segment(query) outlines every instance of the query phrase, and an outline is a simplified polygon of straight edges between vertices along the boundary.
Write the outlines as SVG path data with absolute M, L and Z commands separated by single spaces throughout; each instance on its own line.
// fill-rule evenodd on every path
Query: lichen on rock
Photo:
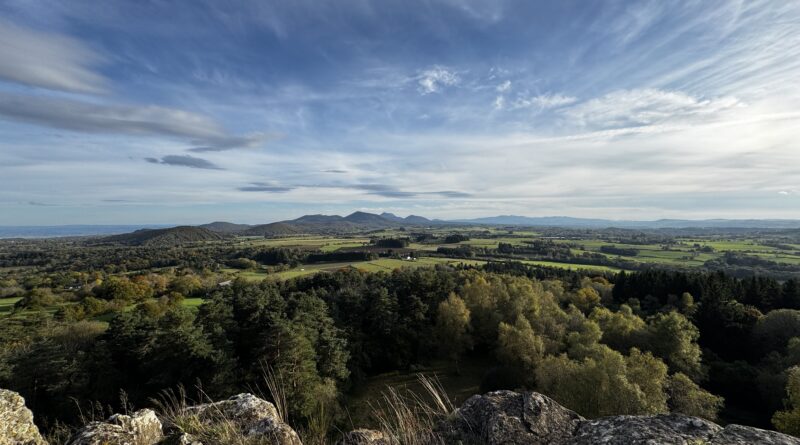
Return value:
M 149 409 L 144 409 L 129 415 L 116 414 L 101 422 L 91 422 L 80 430 L 69 440 L 68 445 L 105 445 L 109 444 L 122 445 L 155 445 L 162 441 L 163 437 L 162 425 L 155 412 Z
M 572 435 L 582 417 L 572 411 L 565 408 L 546 396 L 536 393 L 518 393 L 510 391 L 497 391 L 471 397 L 456 412 L 455 419 L 452 423 L 457 435 L 472 438 L 486 444 L 555 445 L 564 444 Z
M 33 413 L 26 407 L 24 398 L 17 393 L 9 390 L 0 389 L 0 444 L 5 445 L 42 445 L 46 444 L 33 420 Z
M 271 403 L 251 394 L 243 393 L 222 401 L 203 404 L 186 408 L 183 415 L 192 418 L 197 426 L 197 431 L 189 431 L 183 432 L 199 436 L 190 440 L 204 442 L 203 431 L 215 431 L 210 426 L 222 424 L 234 431 L 225 431 L 221 434 L 235 434 L 280 445 L 302 445 L 297 433 L 281 419 L 275 406 Z

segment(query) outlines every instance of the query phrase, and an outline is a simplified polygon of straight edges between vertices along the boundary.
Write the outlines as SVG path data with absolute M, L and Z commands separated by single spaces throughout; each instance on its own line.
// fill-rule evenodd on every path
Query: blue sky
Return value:
M 790 1 L 416 1 L 316 0 L 228 2 L 52 1 L 5 0 L 0 9 L 0 224 L 149 223 L 199 223 L 217 220 L 257 223 L 295 217 L 307 213 L 347 213 L 358 210 L 455 218 L 508 214 L 645 219 L 668 218 L 800 218 L 800 2 Z

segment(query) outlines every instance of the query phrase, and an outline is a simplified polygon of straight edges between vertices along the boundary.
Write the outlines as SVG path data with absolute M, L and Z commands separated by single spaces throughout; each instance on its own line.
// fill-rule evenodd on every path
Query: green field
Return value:
M 4 314 L 12 311 L 15 304 L 22 298 L 18 297 L 14 297 L 12 298 L 6 298 L 0 299 L 0 314 Z
M 545 238 L 557 243 L 569 244 L 574 255 L 579 256 L 585 253 L 600 254 L 612 259 L 620 258 L 639 263 L 678 267 L 701 267 L 708 261 L 719 257 L 728 252 L 757 256 L 763 259 L 785 264 L 800 265 L 800 245 L 787 244 L 798 251 L 781 250 L 775 247 L 764 245 L 762 239 L 748 238 L 723 238 L 718 236 L 691 238 L 676 238 L 666 246 L 659 244 L 627 244 L 604 238 Z M 479 249 L 496 249 L 501 242 L 522 247 L 528 242 L 543 238 L 541 233 L 530 231 L 510 231 L 498 228 L 472 227 L 455 228 L 434 228 L 427 231 L 440 238 L 452 233 L 467 233 L 471 239 L 455 244 L 429 243 L 410 243 L 408 249 L 421 252 L 434 252 L 441 247 L 451 248 L 463 245 Z M 349 249 L 369 246 L 370 238 L 407 237 L 408 233 L 392 229 L 388 229 L 358 236 L 295 236 L 275 239 L 249 238 L 242 242 L 252 246 L 284 247 L 332 252 L 342 249 Z M 292 270 L 274 274 L 277 278 L 284 279 L 344 267 L 357 267 L 368 271 L 391 270 L 397 267 L 418 267 L 392 260 L 381 259 L 373 262 L 302 266 Z M 526 263 L 530 264 L 571 269 L 591 269 L 605 271 L 618 271 L 619 268 L 599 266 L 586 267 L 555 261 L 538 261 L 532 258 Z M 634 256 L 622 256 L 601 251 L 602 246 L 613 246 L 620 248 L 637 250 L 638 254 Z M 266 277 L 267 273 L 250 271 L 234 273 L 249 280 L 259 280 Z M 437 260 L 421 261 L 421 265 L 441 263 Z M 712 252 L 700 251 L 705 247 L 713 248 Z
M 726 239 L 718 237 L 700 238 L 675 238 L 668 244 L 630 244 L 602 238 L 558 238 L 548 237 L 552 242 L 570 245 L 570 251 L 576 258 L 586 253 L 602 255 L 612 260 L 621 259 L 641 264 L 652 264 L 682 268 L 703 266 L 707 261 L 718 258 L 728 251 L 754 256 L 780 263 L 800 265 L 800 255 L 795 252 L 764 245 L 761 240 L 749 238 L 736 238 Z M 283 280 L 316 273 L 322 271 L 332 271 L 352 267 L 370 272 L 389 271 L 404 267 L 417 267 L 456 263 L 481 264 L 485 261 L 432 257 L 422 257 L 414 261 L 384 258 L 373 261 L 338 263 L 308 264 L 286 271 L 270 274 L 263 270 L 240 271 L 232 269 L 224 270 L 248 280 L 260 280 L 270 277 Z M 412 243 L 407 246 L 409 250 L 420 252 L 434 252 L 441 247 L 451 248 L 463 245 L 478 249 L 497 249 L 500 242 L 522 247 L 533 240 L 543 239 L 540 233 L 529 231 L 513 231 L 475 227 L 458 229 L 431 229 L 431 234 L 440 237 L 457 232 L 469 233 L 470 239 L 456 244 L 428 243 Z M 250 239 L 246 241 L 249 245 L 320 250 L 324 252 L 332 252 L 342 249 L 356 248 L 370 245 L 370 238 L 362 235 L 353 237 L 341 236 L 301 236 L 271 239 Z M 571 270 L 592 270 L 600 272 L 619 272 L 621 267 L 587 265 L 532 258 L 525 259 L 525 255 L 518 255 L 518 260 L 531 265 L 565 268 Z M 612 246 L 623 249 L 633 249 L 637 251 L 637 255 L 627 256 L 614 254 L 600 251 L 605 246 Z M 369 237 L 407 237 L 406 233 L 394 229 L 370 233 Z M 701 251 L 705 246 L 713 248 L 711 252 Z
M 485 264 L 485 261 L 479 260 L 468 260 L 445 258 L 423 257 L 415 260 L 405 260 L 386 258 L 371 261 L 367 261 L 343 263 L 324 263 L 307 265 L 303 265 L 288 271 L 280 272 L 271 275 L 263 274 L 262 277 L 274 277 L 282 280 L 312 274 L 323 271 L 327 271 L 331 272 L 345 268 L 354 268 L 370 272 L 389 272 L 395 269 L 404 268 L 430 267 L 440 264 L 453 264 L 478 265 Z
M 579 255 L 585 252 L 599 253 L 615 259 L 618 255 L 601 252 L 601 246 L 614 246 L 620 248 L 637 250 L 638 254 L 634 256 L 619 256 L 623 258 L 642 263 L 681 267 L 698 267 L 710 260 L 721 257 L 726 252 L 734 252 L 758 257 L 779 263 L 800 265 L 800 249 L 796 251 L 783 250 L 770 246 L 764 245 L 753 239 L 676 239 L 677 243 L 669 245 L 666 249 L 660 244 L 629 244 L 612 242 L 601 239 L 559 239 L 554 241 L 558 243 L 577 245 L 582 248 L 571 248 L 572 254 Z M 701 248 L 710 246 L 714 252 L 703 252 L 696 248 L 695 243 Z
M 182 301 L 181 305 L 188 308 L 193 309 L 195 309 L 199 307 L 205 300 L 202 298 L 187 298 Z
M 555 267 L 571 270 L 588 270 L 602 272 L 610 272 L 617 273 L 623 269 L 608 266 L 596 265 L 589 265 L 557 262 L 549 261 L 527 260 L 523 260 L 522 263 L 536 266 Z

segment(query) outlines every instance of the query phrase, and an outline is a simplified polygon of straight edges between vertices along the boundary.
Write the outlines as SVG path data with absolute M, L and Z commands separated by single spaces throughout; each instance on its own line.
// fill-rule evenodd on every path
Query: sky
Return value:
M 344 214 L 357 210 L 443 218 L 466 218 L 504 214 L 622 219 L 800 218 L 800 1 L 600 1 L 343 0 L 167 1 L 0 0 L 0 225 L 199 223 L 221 220 L 258 224 L 317 213 Z

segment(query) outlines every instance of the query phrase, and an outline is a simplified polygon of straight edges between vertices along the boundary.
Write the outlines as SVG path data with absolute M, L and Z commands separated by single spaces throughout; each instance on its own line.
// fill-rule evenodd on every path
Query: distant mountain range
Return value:
M 124 241 L 119 237 L 118 242 L 135 243 L 144 236 L 162 237 L 160 241 L 152 241 L 157 244 L 173 242 L 168 240 L 199 240 L 208 239 L 208 233 L 215 235 L 282 236 L 300 234 L 321 234 L 346 233 L 404 227 L 417 227 L 451 225 L 481 225 L 580 228 L 671 229 L 800 229 L 800 220 L 778 219 L 716 219 L 698 220 L 664 219 L 649 221 L 595 219 L 559 216 L 545 217 L 531 217 L 511 215 L 445 221 L 414 215 L 402 217 L 389 213 L 376 214 L 358 211 L 346 216 L 316 214 L 303 216 L 295 219 L 258 225 L 239 224 L 221 221 L 195 226 L 209 232 L 200 233 L 187 231 L 186 226 L 173 227 L 174 233 L 159 233 L 158 229 L 169 228 L 164 225 L 84 225 L 62 226 L 0 226 L 0 238 L 38 238 L 76 236 L 96 236 L 120 234 L 132 232 L 140 234 L 131 241 Z M 150 241 L 144 240 L 145 245 Z
M 702 229 L 741 229 L 746 228 L 757 229 L 800 229 L 800 220 L 731 220 L 725 219 L 691 220 L 665 219 L 650 221 L 613 220 L 565 217 L 561 216 L 549 217 L 530 217 L 510 215 L 449 221 L 427 218 L 415 215 L 410 215 L 404 218 L 390 213 L 375 214 L 357 211 L 345 217 L 334 215 L 306 215 L 296 219 L 255 226 L 250 226 L 218 222 L 199 226 L 216 232 L 256 236 L 274 236 L 309 233 L 323 234 L 332 233 L 342 233 L 403 227 L 455 225 L 480 225 L 581 228 L 668 229 L 681 229 L 685 228 Z
M 778 219 L 713 219 L 699 220 L 663 219 L 651 221 L 617 220 L 578 218 L 560 216 L 548 217 L 530 217 L 509 215 L 491 217 L 457 220 L 452 222 L 476 224 L 532 226 L 547 227 L 602 228 L 660 229 L 665 228 L 675 229 L 680 228 L 752 228 L 775 229 L 795 229 L 800 228 L 800 220 Z
M 428 225 L 434 223 L 428 219 L 413 215 L 405 218 L 401 218 L 389 213 L 384 213 L 380 215 L 358 211 L 344 217 L 337 215 L 306 215 L 296 219 L 260 225 L 248 226 L 236 232 L 226 232 L 249 236 L 276 236 L 307 233 L 318 234 L 341 233 L 355 232 L 369 230 L 376 230 L 414 225 Z M 217 230 L 221 223 L 220 222 L 198 226 L 211 230 Z M 227 228 L 233 227 L 231 223 L 225 223 Z

